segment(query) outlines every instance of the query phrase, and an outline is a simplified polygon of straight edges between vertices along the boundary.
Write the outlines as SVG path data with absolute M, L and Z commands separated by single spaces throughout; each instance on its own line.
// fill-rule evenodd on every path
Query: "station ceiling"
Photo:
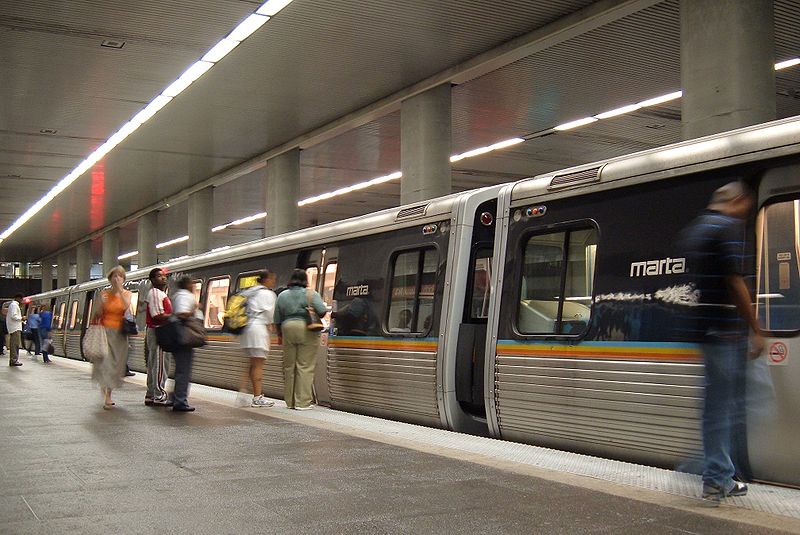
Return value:
M 680 141 L 680 98 L 571 130 L 536 136 L 560 124 L 680 90 L 680 29 L 678 0 L 503 0 L 294 0 L 52 201 L 0 245 L 0 260 L 38 260 L 119 223 L 121 252 L 136 250 L 136 213 L 158 208 L 158 243 L 186 234 L 187 208 L 183 193 L 203 185 L 215 185 L 213 223 L 220 225 L 264 211 L 264 160 L 289 148 L 301 148 L 301 200 L 400 170 L 400 100 L 440 83 L 452 83 L 452 154 L 457 154 L 514 137 L 531 137 L 527 142 L 453 163 L 453 186 L 456 191 L 502 182 Z M 261 4 L 245 0 L 0 0 L 0 232 L 10 225 L 101 144 Z M 400 190 L 398 179 L 300 207 L 301 226 L 310 226 L 399 205 Z M 775 0 L 776 62 L 800 55 L 800 0 Z M 776 72 L 778 118 L 800 114 L 800 65 Z M 213 233 L 213 248 L 262 237 L 263 220 L 259 220 Z M 185 254 L 185 242 L 159 251 L 160 261 Z M 100 240 L 93 240 L 94 259 L 100 259 Z

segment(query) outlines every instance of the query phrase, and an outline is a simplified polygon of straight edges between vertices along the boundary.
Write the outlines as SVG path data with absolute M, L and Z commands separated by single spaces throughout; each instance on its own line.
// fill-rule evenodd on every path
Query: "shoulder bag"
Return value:
M 204 346 L 206 343 L 207 334 L 202 320 L 196 317 L 192 317 L 181 320 L 182 325 L 181 332 L 181 345 L 184 347 L 195 348 Z
M 105 329 L 102 325 L 96 324 L 91 324 L 87 329 L 83 341 L 83 348 L 84 356 L 91 362 L 96 363 L 106 358 L 108 354 L 108 344 Z
M 313 289 L 306 289 L 307 303 L 306 309 L 307 313 L 306 318 L 307 329 L 311 331 L 318 332 L 322 331 L 325 327 L 312 304 Z

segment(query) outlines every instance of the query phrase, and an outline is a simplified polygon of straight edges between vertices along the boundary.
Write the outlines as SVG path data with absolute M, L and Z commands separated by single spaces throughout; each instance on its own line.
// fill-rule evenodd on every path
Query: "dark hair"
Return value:
M 289 288 L 293 286 L 307 287 L 308 283 L 308 279 L 305 270 L 301 269 L 294 269 L 291 275 L 288 284 Z
M 14 295 L 14 299 L 23 299 L 23 294 L 19 293 L 18 293 Z
M 188 276 L 184 276 L 179 279 L 178 284 L 178 288 L 186 290 L 190 290 L 192 288 L 193 284 L 193 279 Z
M 150 281 L 152 281 L 158 273 L 162 272 L 164 271 L 160 268 L 153 268 L 149 273 L 148 277 Z
M 265 270 L 259 271 L 257 274 L 258 279 L 256 279 L 260 282 L 264 281 L 270 278 L 273 274 L 270 270 L 266 269 Z

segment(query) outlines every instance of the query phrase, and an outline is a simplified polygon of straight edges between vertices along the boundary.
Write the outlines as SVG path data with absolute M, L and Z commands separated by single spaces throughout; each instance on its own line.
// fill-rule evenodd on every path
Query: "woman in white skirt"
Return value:
M 249 368 L 242 377 L 240 391 L 244 391 L 249 380 L 252 386 L 253 397 L 250 406 L 255 407 L 271 407 L 275 403 L 266 399 L 262 394 L 263 367 L 270 347 L 270 334 L 268 326 L 273 322 L 273 316 L 275 308 L 276 294 L 272 291 L 275 281 L 275 274 L 265 270 L 258 273 L 258 282 L 252 287 L 244 290 L 247 300 L 247 309 L 248 321 L 239 341 L 244 353 L 249 359 Z
M 111 287 L 102 291 L 96 301 L 97 305 L 93 320 L 100 323 L 105 328 L 108 345 L 107 357 L 93 363 L 92 378 L 100 386 L 103 397 L 103 409 L 111 409 L 115 404 L 112 398 L 112 390 L 122 386 L 128 355 L 128 343 L 127 336 L 121 332 L 125 311 L 129 309 L 131 301 L 131 292 L 124 289 L 126 274 L 124 268 L 118 265 L 108 272 L 107 277 L 110 283 Z

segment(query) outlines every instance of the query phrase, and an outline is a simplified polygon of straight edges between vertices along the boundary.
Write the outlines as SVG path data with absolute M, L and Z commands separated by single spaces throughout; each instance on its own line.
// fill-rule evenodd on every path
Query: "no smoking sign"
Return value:
M 775 365 L 785 364 L 788 356 L 788 349 L 786 343 L 780 342 L 775 342 L 770 345 L 768 353 L 769 359 L 771 364 L 777 364 Z

